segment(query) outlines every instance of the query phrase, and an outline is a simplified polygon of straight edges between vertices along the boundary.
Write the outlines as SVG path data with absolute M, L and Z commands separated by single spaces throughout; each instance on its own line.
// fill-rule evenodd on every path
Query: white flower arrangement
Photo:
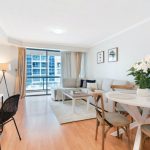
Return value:
M 134 64 L 132 66 L 129 70 L 130 73 L 128 74 L 134 76 L 135 82 L 139 87 L 139 88 L 143 89 L 148 88 L 150 89 L 150 55 L 148 56 L 147 56 L 143 59 L 141 61 L 137 62 Z

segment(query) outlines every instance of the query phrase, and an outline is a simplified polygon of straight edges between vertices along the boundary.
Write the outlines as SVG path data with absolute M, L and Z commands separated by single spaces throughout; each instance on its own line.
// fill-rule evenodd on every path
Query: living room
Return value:
M 13 122 L 6 124 L 0 138 L 1 150 L 29 150 L 34 149 L 41 150 L 46 150 L 50 149 L 57 150 L 61 149 L 68 150 L 72 149 L 79 150 L 94 150 L 101 149 L 102 143 L 101 139 L 102 135 L 101 131 L 102 127 L 99 127 L 97 138 L 95 141 L 96 117 L 96 111 L 90 117 L 86 115 L 92 110 L 88 106 L 95 108 L 91 103 L 91 97 L 89 105 L 85 102 L 84 108 L 90 111 L 82 116 L 77 116 L 80 108 L 78 102 L 72 103 L 75 98 L 70 97 L 73 101 L 66 101 L 62 102 L 62 94 L 67 95 L 63 88 L 73 88 L 73 92 L 79 93 L 78 88 L 87 94 L 91 94 L 95 90 L 99 90 L 104 87 L 108 93 L 107 86 L 110 90 L 112 84 L 125 84 L 128 82 L 132 84 L 137 84 L 133 75 L 128 75 L 133 64 L 146 58 L 150 55 L 150 28 L 149 30 L 150 22 L 150 2 L 146 1 L 133 1 L 125 0 L 120 2 L 116 0 L 111 2 L 107 0 L 93 1 L 82 1 L 80 0 L 71 2 L 66 0 L 60 1 L 47 1 L 24 0 L 20 1 L 17 0 L 13 1 L 2 1 L 0 8 L 0 64 L 6 63 L 11 66 L 5 73 L 5 80 L 3 77 L 3 71 L 1 68 L 0 96 L 2 93 L 4 101 L 9 97 L 17 93 L 16 90 L 22 96 L 19 102 L 18 110 L 14 118 L 15 118 L 21 137 L 20 141 L 15 128 Z M 37 81 L 32 86 L 28 86 L 28 91 L 29 95 L 27 95 L 27 54 L 32 57 L 37 52 L 40 57 L 45 56 L 47 69 L 43 78 L 40 74 L 40 91 L 35 84 L 39 82 L 38 76 L 30 76 L 29 78 Z M 124 134 L 121 138 L 116 138 L 110 134 L 117 129 L 113 128 L 107 134 L 105 145 L 105 149 L 114 150 L 129 149 L 128 137 Z M 60 62 L 62 71 L 60 75 L 49 74 L 48 70 L 49 60 L 50 56 L 58 56 L 59 54 L 62 57 Z M 18 73 L 19 61 L 19 50 L 26 53 L 24 58 L 25 68 L 21 67 L 25 80 L 18 90 L 16 86 Z M 141 138 L 138 139 L 137 133 L 141 130 L 136 127 L 130 131 L 130 149 L 139 150 Z M 80 85 L 81 79 L 94 81 L 94 84 L 86 84 L 86 86 L 94 86 L 94 90 L 87 92 L 91 87 L 88 88 Z M 73 113 L 71 117 L 64 123 L 61 109 L 65 114 L 69 113 L 68 102 L 70 102 L 70 108 Z M 58 78 L 60 82 L 60 86 L 51 87 L 50 78 Z M 142 146 L 144 150 L 149 150 L 149 140 L 146 140 Z M 66 82 L 66 86 L 63 80 L 69 78 Z M 70 71 L 69 75 L 64 73 Z M 60 105 L 55 108 L 56 103 Z M 63 67 L 64 64 L 70 67 Z M 85 98 L 90 95 L 84 95 Z M 55 110 L 61 110 L 57 113 Z M 133 116 L 133 120 L 137 120 Z M 148 81 L 150 80 L 148 75 Z

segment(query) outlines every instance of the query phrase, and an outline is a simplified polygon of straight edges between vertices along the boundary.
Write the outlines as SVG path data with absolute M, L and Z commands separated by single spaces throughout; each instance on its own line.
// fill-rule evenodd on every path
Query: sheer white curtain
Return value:
M 81 78 L 85 78 L 86 74 L 86 65 L 85 67 L 86 62 L 85 64 L 86 58 L 86 54 L 83 52 L 61 52 L 61 56 L 62 68 L 62 78 L 75 78 L 77 79 Z
M 71 78 L 71 52 L 61 52 L 61 65 L 62 63 L 61 67 L 62 73 L 62 78 Z
M 81 55 L 81 64 L 80 73 L 79 77 L 84 79 L 85 77 L 86 79 L 86 63 L 87 65 L 86 61 L 87 63 L 86 57 L 87 59 L 87 55 L 84 51 Z
M 82 53 L 80 52 L 76 52 L 76 70 L 77 68 L 76 73 L 76 78 L 78 79 L 80 76 L 81 71 L 81 67 Z

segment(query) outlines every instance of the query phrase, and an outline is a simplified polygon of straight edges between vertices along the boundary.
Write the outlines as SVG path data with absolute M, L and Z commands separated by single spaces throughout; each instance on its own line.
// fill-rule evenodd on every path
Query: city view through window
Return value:
M 50 94 L 52 88 L 56 88 L 56 87 L 60 86 L 61 68 L 61 58 L 60 53 L 59 51 L 43 50 L 30 49 L 26 49 L 26 77 L 27 75 L 26 82 L 26 95 L 37 95 Z

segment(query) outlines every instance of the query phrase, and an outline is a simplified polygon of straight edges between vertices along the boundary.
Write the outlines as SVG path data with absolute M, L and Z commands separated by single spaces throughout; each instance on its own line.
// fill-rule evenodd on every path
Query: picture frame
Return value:
M 104 63 L 104 51 L 99 51 L 101 52 L 97 52 L 97 64 Z
M 117 62 L 118 60 L 118 47 L 114 47 L 116 48 L 108 49 L 108 62 Z

